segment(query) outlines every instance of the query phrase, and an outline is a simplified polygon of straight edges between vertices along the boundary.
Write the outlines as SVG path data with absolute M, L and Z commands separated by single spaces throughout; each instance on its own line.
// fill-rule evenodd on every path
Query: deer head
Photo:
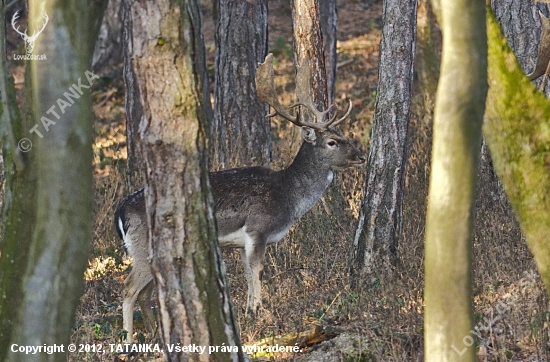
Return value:
M 33 52 L 34 44 L 39 34 L 43 31 L 47 24 L 49 19 L 47 15 L 48 14 L 44 14 L 44 20 L 42 28 L 38 31 L 34 31 L 32 36 L 27 36 L 27 30 L 24 32 L 19 31 L 19 26 L 16 27 L 16 20 L 19 18 L 18 11 L 13 15 L 11 23 L 13 28 L 17 33 L 21 35 L 21 36 L 25 42 L 26 50 L 28 56 Z
M 299 101 L 288 108 L 298 108 L 296 115 L 291 115 L 280 103 L 276 93 L 274 82 L 273 56 L 270 52 L 265 59 L 264 63 L 259 63 L 256 73 L 256 90 L 259 98 L 273 108 L 274 112 L 267 115 L 269 117 L 279 115 L 296 125 L 302 128 L 302 139 L 316 148 L 316 154 L 330 164 L 331 168 L 335 169 L 362 164 L 365 160 L 363 153 L 355 148 L 344 135 L 334 128 L 340 124 L 350 115 L 352 108 L 351 100 L 348 110 L 341 118 L 337 119 L 337 111 L 331 118 L 326 120 L 333 105 L 326 110 L 319 111 L 314 104 L 311 94 L 309 59 L 305 58 L 302 65 L 297 67 L 296 84 L 296 94 Z M 315 122 L 308 122 L 301 120 L 299 107 L 303 107 L 313 115 Z

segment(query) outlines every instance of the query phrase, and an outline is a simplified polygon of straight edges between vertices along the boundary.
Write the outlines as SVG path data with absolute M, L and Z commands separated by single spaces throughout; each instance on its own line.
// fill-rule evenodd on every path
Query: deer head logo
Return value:
M 18 11 L 13 15 L 11 23 L 13 28 L 17 33 L 21 35 L 21 36 L 25 42 L 27 56 L 29 56 L 33 53 L 34 44 L 39 34 L 43 31 L 47 24 L 49 19 L 47 15 L 48 14 L 44 14 L 44 20 L 42 28 L 38 31 L 34 31 L 32 36 L 27 36 L 27 30 L 24 32 L 19 31 L 19 26 L 16 27 L 16 20 L 19 18 Z

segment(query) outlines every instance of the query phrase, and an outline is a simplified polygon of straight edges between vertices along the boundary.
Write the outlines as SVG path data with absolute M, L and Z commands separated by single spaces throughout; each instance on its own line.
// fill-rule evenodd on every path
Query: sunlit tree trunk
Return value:
M 153 274 L 157 285 L 159 305 L 160 333 L 165 345 L 174 344 L 208 346 L 226 346 L 231 352 L 218 351 L 211 354 L 187 354 L 165 349 L 165 358 L 169 361 L 243 361 L 239 337 L 230 301 L 225 274 L 216 235 L 212 197 L 209 184 L 207 151 L 205 145 L 207 116 L 205 110 L 209 105 L 204 44 L 202 37 L 200 10 L 197 0 L 181 1 L 164 0 L 155 2 L 127 2 L 131 27 L 128 31 L 129 62 L 136 90 L 128 95 L 133 98 L 129 104 L 141 104 L 141 119 L 132 121 L 139 124 L 139 134 L 146 166 L 146 201 Z
M 436 100 L 432 157 L 426 229 L 425 262 L 425 360 L 430 361 L 475 361 L 475 352 L 470 333 L 472 326 L 471 257 L 473 210 L 476 177 L 480 147 L 481 131 L 487 88 L 487 54 L 485 20 L 485 3 L 474 0 L 464 0 L 454 1 L 442 0 L 440 18 L 443 36 L 443 48 L 441 69 Z
M 67 361 L 66 353 L 34 354 L 12 353 L 9 345 L 14 344 L 31 346 L 46 345 L 68 345 L 77 303 L 83 286 L 83 276 L 92 235 L 92 210 L 93 202 L 92 179 L 92 135 L 91 86 L 98 77 L 91 72 L 91 59 L 102 9 L 101 2 L 91 5 L 87 2 L 77 1 L 71 3 L 30 1 L 28 34 L 43 27 L 46 13 L 50 19 L 37 38 L 32 54 L 47 56 L 45 60 L 26 60 L 26 109 L 24 122 L 14 117 L 16 105 L 7 75 L 4 49 L 2 49 L 2 103 L 5 111 L 2 115 L 7 184 L 9 196 L 3 210 L 4 223 L 0 262 L 0 318 L 2 325 L 0 337 L 0 361 Z
M 328 100 L 328 93 L 324 51 L 323 50 L 324 46 L 320 23 L 320 16 L 318 0 L 293 0 L 292 5 L 293 33 L 294 37 L 295 65 L 301 65 L 306 56 L 308 57 L 311 71 L 311 78 L 312 98 L 318 109 L 323 110 L 327 109 L 329 105 Z M 302 115 L 306 118 L 311 116 L 308 111 Z

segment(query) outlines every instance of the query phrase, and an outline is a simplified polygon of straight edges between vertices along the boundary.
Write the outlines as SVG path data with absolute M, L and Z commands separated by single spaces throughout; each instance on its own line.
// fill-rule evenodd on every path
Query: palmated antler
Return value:
M 270 105 L 276 111 L 272 114 L 269 114 L 268 117 L 272 117 L 278 114 L 293 123 L 297 122 L 297 117 L 289 114 L 279 101 L 275 89 L 274 81 L 273 58 L 273 54 L 269 53 L 266 57 L 264 63 L 259 63 L 256 72 L 255 80 L 256 84 L 256 90 L 259 98 L 264 102 Z
M 278 114 L 298 126 L 303 127 L 308 127 L 322 132 L 326 130 L 330 127 L 335 127 L 347 118 L 351 112 L 352 108 L 352 103 L 350 100 L 350 105 L 348 110 L 342 118 L 336 120 L 337 113 L 327 122 L 323 122 L 332 107 L 324 111 L 318 111 L 313 102 L 310 90 L 310 78 L 309 60 L 306 56 L 301 66 L 297 66 L 296 87 L 296 91 L 298 102 L 290 106 L 290 108 L 303 106 L 313 113 L 317 122 L 309 122 L 301 121 L 300 117 L 291 115 L 280 103 L 277 96 L 274 84 L 273 54 L 271 53 L 266 56 L 264 63 L 259 63 L 256 73 L 256 90 L 259 98 L 273 108 L 275 111 L 266 117 L 272 117 Z
M 540 18 L 541 22 L 541 36 L 538 49 L 537 55 L 537 59 L 536 63 L 535 68 L 531 73 L 527 75 L 530 80 L 534 80 L 542 75 L 546 72 L 550 59 L 550 18 L 545 17 L 543 13 L 539 11 Z

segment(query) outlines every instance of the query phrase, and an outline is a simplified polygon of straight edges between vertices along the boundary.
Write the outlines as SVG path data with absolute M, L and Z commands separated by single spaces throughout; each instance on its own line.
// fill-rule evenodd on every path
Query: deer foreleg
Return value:
M 246 243 L 245 249 L 241 249 L 241 256 L 248 285 L 248 290 L 246 314 L 250 316 L 255 316 L 261 304 L 261 279 L 263 272 L 263 261 L 265 254 L 265 243 L 259 242 L 254 245 L 251 243 Z

